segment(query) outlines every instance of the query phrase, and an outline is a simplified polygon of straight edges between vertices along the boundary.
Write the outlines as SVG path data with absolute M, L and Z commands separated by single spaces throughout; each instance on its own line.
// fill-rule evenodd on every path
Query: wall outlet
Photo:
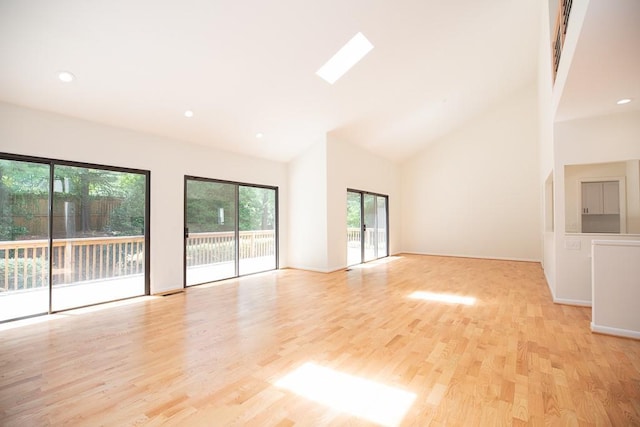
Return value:
M 564 245 L 565 249 L 570 250 L 580 250 L 581 248 L 581 241 L 578 239 L 566 239 L 564 243 Z

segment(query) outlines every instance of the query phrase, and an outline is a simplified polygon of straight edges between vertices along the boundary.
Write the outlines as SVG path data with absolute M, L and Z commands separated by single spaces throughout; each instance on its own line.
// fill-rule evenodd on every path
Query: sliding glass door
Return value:
M 354 190 L 347 190 L 347 264 L 352 265 L 388 256 L 388 196 Z
M 50 164 L 4 159 L 0 159 L 0 321 L 49 312 L 49 223 L 48 210 L 49 198 Z
M 240 185 L 239 190 L 239 236 L 240 240 L 239 261 L 239 275 L 244 275 L 252 273 L 275 269 L 276 265 L 276 190 L 272 188 L 258 187 Z
M 244 184 L 193 177 L 185 177 L 185 285 L 190 286 L 273 269 L 277 268 L 277 188 Z
M 362 262 L 362 198 L 361 193 L 348 191 L 347 194 L 347 265 L 354 265 Z
M 149 290 L 148 275 L 148 172 L 2 154 L 0 158 L 0 321 L 52 312 L 147 294 Z
M 233 184 L 207 180 L 187 179 L 185 192 L 186 196 L 186 227 L 185 231 L 186 249 L 186 285 L 189 286 L 237 276 L 235 259 L 237 254 L 236 210 L 237 202 L 237 186 Z
M 57 311 L 65 309 L 138 296 L 145 295 L 145 212 L 146 178 L 144 174 L 66 165 L 54 165 L 52 240 L 52 310 Z

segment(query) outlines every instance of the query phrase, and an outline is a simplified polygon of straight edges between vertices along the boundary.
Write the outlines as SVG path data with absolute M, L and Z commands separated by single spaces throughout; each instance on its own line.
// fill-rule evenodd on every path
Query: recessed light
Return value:
M 359 32 L 350 40 L 335 54 L 315 73 L 329 83 L 333 84 L 366 55 L 374 47 L 370 41 L 360 32 Z
M 184 112 L 184 116 L 187 118 L 192 118 L 194 116 L 194 112 L 191 110 L 187 110 Z
M 619 105 L 623 105 L 631 102 L 632 100 L 628 98 L 623 98 L 625 99 L 621 99 L 616 102 Z
M 75 78 L 75 77 L 71 72 L 67 71 L 62 71 L 58 72 L 58 79 L 63 82 L 67 83 L 72 82 Z
M 255 137 L 258 139 L 264 138 L 262 137 L 264 136 L 263 133 L 256 133 Z

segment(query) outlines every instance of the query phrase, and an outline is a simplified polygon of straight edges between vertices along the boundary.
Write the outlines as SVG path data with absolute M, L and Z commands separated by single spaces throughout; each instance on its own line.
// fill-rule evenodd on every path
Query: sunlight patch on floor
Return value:
M 63 313 L 70 315 L 79 315 L 96 312 L 113 308 L 118 307 L 136 304 L 156 299 L 160 299 L 164 297 L 161 296 L 141 296 L 118 301 L 108 302 L 80 308 L 68 310 Z
M 373 268 L 377 266 L 390 263 L 398 260 L 402 258 L 401 256 L 390 256 L 376 260 L 350 266 L 349 269 L 366 269 Z
M 67 315 L 63 314 L 56 314 L 48 315 L 44 314 L 38 316 L 6 322 L 7 323 L 0 323 L 0 331 L 3 331 L 22 327 L 32 325 L 49 322 L 63 318 L 68 317 Z
M 308 399 L 360 418 L 385 426 L 396 426 L 400 423 L 415 400 L 416 395 L 398 388 L 388 386 L 363 378 L 350 375 L 328 368 L 320 366 L 312 362 L 308 362 L 274 383 L 278 387 L 283 388 Z
M 431 301 L 448 303 L 455 304 L 474 305 L 476 302 L 476 298 L 467 296 L 462 296 L 451 294 L 438 293 L 434 293 L 422 291 L 416 291 L 409 295 L 409 298 L 416 299 Z

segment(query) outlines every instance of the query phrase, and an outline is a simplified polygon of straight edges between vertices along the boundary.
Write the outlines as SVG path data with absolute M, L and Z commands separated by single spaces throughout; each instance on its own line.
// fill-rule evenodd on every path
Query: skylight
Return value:
M 335 54 L 315 73 L 329 83 L 333 84 L 366 55 L 374 47 L 368 39 L 360 32 L 359 32 L 350 40 Z

